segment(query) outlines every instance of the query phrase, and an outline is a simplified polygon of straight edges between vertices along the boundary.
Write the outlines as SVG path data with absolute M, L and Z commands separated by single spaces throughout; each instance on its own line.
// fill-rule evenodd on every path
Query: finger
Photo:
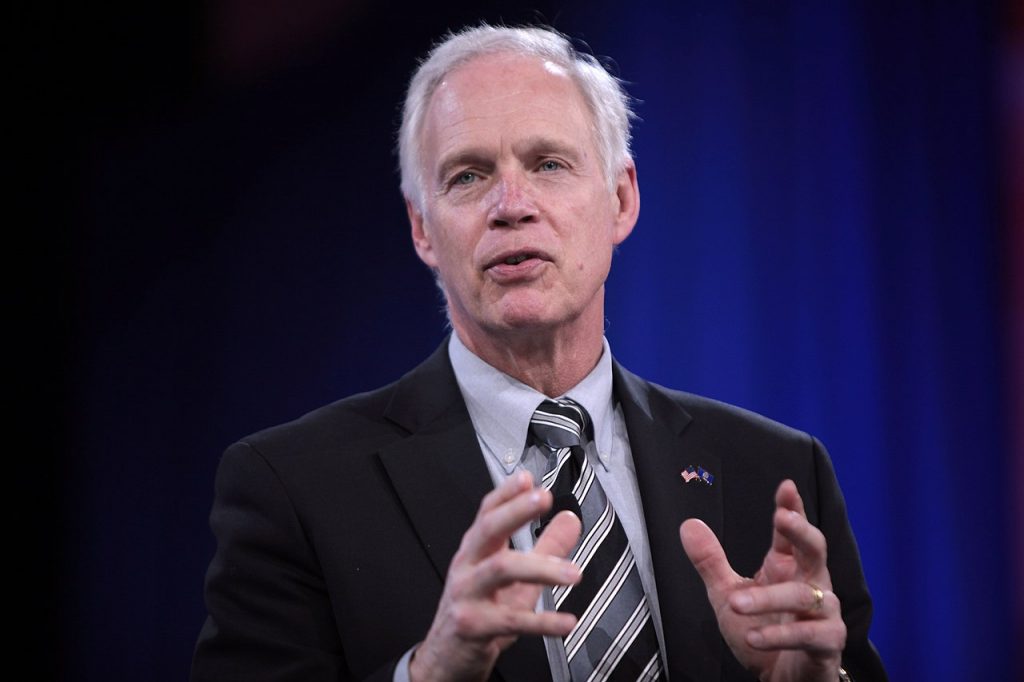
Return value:
M 736 612 L 747 615 L 755 615 L 786 612 L 822 619 L 830 617 L 840 612 L 840 603 L 837 596 L 829 590 L 816 587 L 810 583 L 794 581 L 763 587 L 756 586 L 738 590 L 728 597 L 730 605 Z
M 554 516 L 538 539 L 532 552 L 557 557 L 567 557 L 579 541 L 582 525 L 578 516 L 570 511 L 562 511 Z
M 577 543 L 581 530 L 581 522 L 573 512 L 563 511 L 554 517 L 540 537 L 531 552 L 504 552 L 492 555 L 477 566 L 470 591 L 476 595 L 484 595 L 517 581 L 545 585 L 564 585 L 577 583 L 583 577 L 580 568 L 565 558 Z
M 481 505 L 477 518 L 464 535 L 459 552 L 458 563 L 465 561 L 475 563 L 507 546 L 509 538 L 514 531 L 530 521 L 544 514 L 552 506 L 552 497 L 550 492 L 541 488 L 528 487 L 524 489 L 511 485 L 510 490 L 492 491 Z M 493 492 L 498 494 L 490 497 Z
M 506 478 L 503 482 L 484 497 L 477 512 L 477 519 L 486 512 L 497 507 L 525 491 L 533 487 L 533 477 L 528 471 L 518 471 Z
M 777 507 L 795 511 L 802 515 L 806 515 L 802 499 L 794 482 L 789 479 L 785 479 L 779 486 L 776 492 L 775 501 Z
M 578 583 L 582 576 L 581 569 L 572 562 L 562 558 L 529 552 L 507 551 L 492 555 L 474 567 L 469 589 L 471 596 L 489 596 L 499 589 L 514 583 L 530 583 L 538 585 L 566 585 Z
M 552 519 L 530 552 L 504 552 L 493 554 L 475 567 L 468 590 L 477 596 L 489 595 L 501 588 L 516 582 L 550 586 L 576 584 L 582 579 L 581 568 L 566 558 L 578 541 L 581 530 L 581 522 L 573 512 L 562 511 Z M 534 601 L 539 593 L 539 587 L 530 601 Z
M 468 602 L 459 605 L 452 613 L 456 630 L 460 637 L 476 639 L 486 639 L 510 635 L 538 635 L 564 637 L 571 632 L 577 620 L 573 614 L 554 611 L 536 611 L 503 607 L 480 602 Z
M 822 578 L 821 573 L 826 572 L 827 550 L 827 542 L 822 532 L 808 521 L 804 516 L 795 511 L 777 509 L 773 521 L 776 534 L 783 538 L 789 548 L 789 552 L 795 559 L 800 569 L 807 575 L 816 578 Z
M 748 644 L 756 649 L 765 650 L 797 649 L 821 653 L 839 653 L 845 646 L 847 632 L 845 624 L 838 615 L 826 620 L 800 620 L 782 624 L 770 625 L 748 631 L 746 638 Z
M 781 482 L 777 489 L 775 497 L 776 510 L 789 510 L 805 517 L 805 512 L 803 502 L 794 482 L 790 478 Z M 773 533 L 772 550 L 788 553 L 792 550 L 787 538 L 779 533 L 777 531 Z
M 723 548 L 711 529 L 700 519 L 688 519 L 680 526 L 680 537 L 684 550 L 708 589 L 722 590 L 737 580 L 740 576 L 734 572 L 725 555 Z

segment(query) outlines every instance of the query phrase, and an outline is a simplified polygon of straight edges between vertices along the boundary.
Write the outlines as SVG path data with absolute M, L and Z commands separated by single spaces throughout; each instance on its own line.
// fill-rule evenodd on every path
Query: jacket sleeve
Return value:
M 867 637 L 872 615 L 872 603 L 862 568 L 858 549 L 848 518 L 844 498 L 837 481 L 831 461 L 824 447 L 817 439 L 813 439 L 814 457 L 819 507 L 819 525 L 826 538 L 828 547 L 828 567 L 833 585 L 833 590 L 841 602 L 843 619 L 847 627 L 847 641 L 843 656 L 843 666 L 855 682 L 885 682 L 888 678 L 878 652 Z
M 192 682 L 257 682 L 282 680 L 333 681 L 350 679 L 324 578 L 315 553 L 285 487 L 267 460 L 253 447 L 243 442 L 234 445 L 225 452 L 217 472 L 215 498 L 209 522 L 217 540 L 217 550 L 206 575 L 205 594 L 208 615 L 195 648 L 191 676 Z M 391 680 L 395 661 L 374 673 L 369 679 Z

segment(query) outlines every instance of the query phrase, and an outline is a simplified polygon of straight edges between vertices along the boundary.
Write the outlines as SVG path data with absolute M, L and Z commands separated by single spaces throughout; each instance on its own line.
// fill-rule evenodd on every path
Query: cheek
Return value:
M 589 290 L 596 284 L 603 282 L 607 277 L 610 267 L 610 261 L 611 253 L 606 244 L 601 244 L 595 235 L 594 238 L 585 240 L 574 249 L 574 255 L 569 264 L 567 277 L 575 283 L 573 287 Z
M 577 250 L 578 257 L 575 269 L 578 276 L 587 279 L 598 279 L 603 282 L 606 278 L 610 269 L 613 252 L 612 237 L 608 228 L 602 228 L 598 230 L 589 231 Z
M 432 227 L 431 234 L 431 244 L 435 259 L 441 264 L 449 263 L 452 259 L 452 250 L 457 247 L 458 243 L 450 229 L 441 226 L 451 225 L 448 221 L 444 221 L 443 216 L 441 220 L 435 220 Z
M 473 222 L 459 211 L 451 210 L 437 210 L 434 215 L 432 241 L 437 261 L 456 267 L 465 267 L 472 264 L 474 245 L 478 241 L 474 233 Z
M 585 263 L 595 264 L 609 259 L 613 244 L 613 231 L 612 224 L 607 215 L 599 212 L 583 210 L 579 212 L 574 227 L 572 237 L 574 244 L 573 252 Z
M 442 279 L 457 287 L 472 286 L 471 282 L 478 278 L 474 264 L 473 249 L 469 239 L 459 239 L 458 235 L 446 233 L 445 238 L 435 242 L 435 259 L 437 263 L 436 267 L 442 274 Z

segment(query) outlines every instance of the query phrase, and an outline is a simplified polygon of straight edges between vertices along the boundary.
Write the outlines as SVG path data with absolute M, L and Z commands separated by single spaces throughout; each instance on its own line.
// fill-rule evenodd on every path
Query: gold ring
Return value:
M 817 611 L 822 609 L 824 600 L 824 592 L 817 586 L 809 582 L 808 585 L 812 590 L 814 599 L 814 603 L 811 608 L 812 611 Z

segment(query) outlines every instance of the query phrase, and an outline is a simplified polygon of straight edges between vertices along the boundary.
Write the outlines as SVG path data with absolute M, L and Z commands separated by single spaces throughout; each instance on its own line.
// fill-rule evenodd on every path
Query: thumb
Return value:
M 582 527 L 579 517 L 570 511 L 563 511 L 555 515 L 537 540 L 533 551 L 542 554 L 566 558 L 573 549 L 578 541 L 581 533 Z
M 722 589 L 739 577 L 729 564 L 724 551 L 713 531 L 702 520 L 691 518 L 683 522 L 680 528 L 680 537 L 684 550 L 709 590 Z

